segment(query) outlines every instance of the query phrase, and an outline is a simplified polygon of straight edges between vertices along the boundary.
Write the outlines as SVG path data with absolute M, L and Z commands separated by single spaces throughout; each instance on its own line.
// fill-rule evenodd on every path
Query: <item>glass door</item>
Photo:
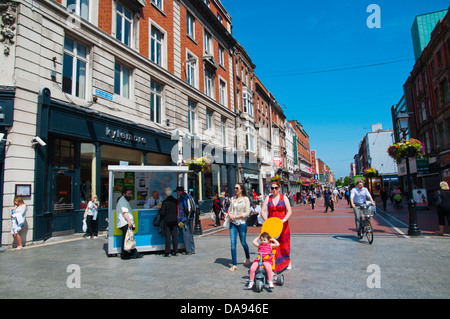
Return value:
M 75 170 L 54 169 L 51 188 L 51 209 L 53 213 L 53 236 L 73 233 L 75 229 L 75 204 L 79 202 L 75 198 L 75 190 L 77 186 L 77 175 Z

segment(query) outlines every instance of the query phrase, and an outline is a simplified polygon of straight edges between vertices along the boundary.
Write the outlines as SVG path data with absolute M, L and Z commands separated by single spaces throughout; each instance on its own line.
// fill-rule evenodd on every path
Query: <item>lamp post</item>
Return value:
M 408 197 L 408 203 L 407 201 L 408 208 L 409 226 L 408 231 L 408 235 L 413 236 L 420 236 L 421 234 L 420 230 L 418 226 L 417 221 L 416 204 L 413 198 L 412 189 L 412 185 L 410 171 L 409 159 L 411 156 L 411 152 L 409 148 L 408 148 L 403 156 L 406 162 L 407 177 Z M 402 139 L 404 143 L 406 141 L 406 137 L 409 125 L 409 117 L 407 113 L 401 113 L 397 118 L 398 126 L 402 133 Z

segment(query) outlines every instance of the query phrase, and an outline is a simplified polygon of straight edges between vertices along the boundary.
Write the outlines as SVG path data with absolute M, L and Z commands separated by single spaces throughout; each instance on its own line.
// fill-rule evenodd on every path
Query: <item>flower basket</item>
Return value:
M 420 158 L 424 157 L 425 153 L 425 148 L 424 143 L 416 139 L 411 139 L 405 142 L 396 143 L 389 146 L 387 151 L 389 155 L 397 162 L 401 161 L 401 159 L 407 158 L 411 157 Z
M 205 157 L 195 158 L 195 157 L 185 163 L 185 166 L 188 166 L 190 171 L 191 169 L 196 174 L 200 173 L 198 172 L 203 172 L 207 166 L 208 165 L 211 163 L 210 159 L 204 156 Z
M 364 173 L 364 176 L 368 178 L 374 177 L 378 176 L 378 174 L 377 170 L 373 168 L 368 168 L 370 169 L 366 169 Z

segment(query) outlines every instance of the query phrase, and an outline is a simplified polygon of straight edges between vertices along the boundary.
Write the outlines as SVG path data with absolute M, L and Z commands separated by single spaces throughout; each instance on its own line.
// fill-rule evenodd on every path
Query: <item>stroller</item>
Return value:
M 258 253 L 259 266 L 255 274 L 255 291 L 259 293 L 268 283 L 268 279 L 266 270 L 263 264 L 264 260 L 268 258 L 271 255 L 275 255 L 277 249 L 273 249 L 271 253 Z M 263 225 L 261 229 L 261 233 L 266 232 L 273 238 L 277 238 L 281 233 L 283 226 L 283 222 L 278 218 L 273 217 L 266 220 Z M 274 272 L 273 277 L 273 282 L 280 286 L 284 285 L 284 274 L 278 274 Z M 275 260 L 273 263 L 272 270 L 276 269 L 275 268 Z
M 396 209 L 400 209 L 403 208 L 402 202 L 402 198 L 401 194 L 395 194 L 394 197 L 394 206 Z

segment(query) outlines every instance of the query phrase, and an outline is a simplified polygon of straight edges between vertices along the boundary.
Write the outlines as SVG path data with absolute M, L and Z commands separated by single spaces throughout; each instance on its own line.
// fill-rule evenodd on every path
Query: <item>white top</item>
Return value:
M 353 199 L 353 203 L 358 204 L 362 204 L 366 202 L 366 198 L 370 198 L 371 197 L 369 191 L 364 186 L 360 191 L 358 187 L 356 187 L 352 189 L 351 194 L 351 198 Z
M 151 195 L 146 201 L 143 207 L 147 209 L 152 208 L 158 204 L 162 204 L 163 201 L 162 198 L 156 199 L 158 200 L 154 199 Z
M 134 220 L 133 216 L 132 209 L 128 201 L 125 197 L 126 196 L 122 196 L 118 201 L 116 206 L 117 216 L 117 228 L 120 228 L 128 224 L 127 220 L 124 218 L 123 213 L 128 212 L 131 223 L 134 225 Z

